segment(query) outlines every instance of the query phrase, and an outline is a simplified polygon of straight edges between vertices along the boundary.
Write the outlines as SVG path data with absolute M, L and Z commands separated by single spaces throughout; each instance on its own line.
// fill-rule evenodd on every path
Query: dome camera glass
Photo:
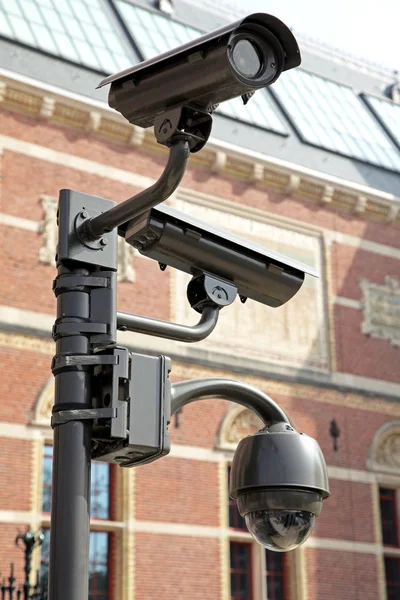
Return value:
M 303 543 L 309 536 L 315 524 L 315 515 L 311 512 L 295 510 L 271 509 L 251 512 L 245 515 L 246 526 L 253 537 L 262 545 L 270 550 L 281 552 L 291 551 Z
M 245 77 L 252 78 L 258 74 L 262 67 L 262 63 L 258 49 L 254 43 L 247 39 L 240 39 L 235 45 L 232 51 L 232 62 L 240 74 Z

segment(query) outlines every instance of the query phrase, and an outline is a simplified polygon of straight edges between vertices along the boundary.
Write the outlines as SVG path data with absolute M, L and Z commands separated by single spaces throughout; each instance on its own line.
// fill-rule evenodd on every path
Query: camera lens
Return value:
M 232 51 L 232 62 L 240 74 L 246 77 L 255 77 L 259 72 L 262 66 L 262 63 L 258 49 L 254 43 L 246 39 L 240 39 L 235 45 Z
M 274 509 L 249 512 L 245 516 L 246 526 L 253 537 L 262 545 L 270 550 L 284 552 L 294 549 L 303 543 L 309 536 L 315 524 L 315 515 L 307 511 Z

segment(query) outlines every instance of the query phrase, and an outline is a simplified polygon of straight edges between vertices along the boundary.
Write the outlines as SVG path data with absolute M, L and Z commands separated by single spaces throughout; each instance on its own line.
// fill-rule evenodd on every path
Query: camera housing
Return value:
M 306 274 L 317 277 L 317 273 L 312 268 L 222 229 L 213 226 L 163 204 L 133 219 L 126 224 L 126 229 L 121 228 L 119 232 L 125 236 L 125 240 L 142 254 L 158 261 L 162 264 L 171 266 L 195 276 L 207 273 L 234 284 L 237 288 L 240 296 L 252 299 L 272 307 L 279 307 L 293 297 L 298 291 L 303 283 Z
M 263 13 L 254 13 L 229 25 L 202 36 L 188 43 L 104 79 L 98 87 L 111 84 L 108 101 L 110 106 L 118 111 L 131 123 L 143 127 L 151 127 L 158 116 L 168 110 L 186 106 L 204 112 L 212 112 L 219 103 L 241 95 L 245 102 L 255 90 L 271 85 L 283 71 L 297 66 L 301 63 L 300 53 L 296 40 L 288 27 L 276 17 Z
M 231 469 L 230 490 L 231 497 L 236 499 L 239 512 L 245 519 L 246 525 L 251 535 L 262 545 L 271 550 L 282 552 L 292 550 L 304 543 L 311 533 L 316 519 L 321 513 L 323 500 L 330 495 L 326 464 L 318 443 L 312 438 L 302 433 L 296 432 L 290 424 L 281 422 L 274 424 L 261 430 L 256 434 L 241 440 L 235 453 Z

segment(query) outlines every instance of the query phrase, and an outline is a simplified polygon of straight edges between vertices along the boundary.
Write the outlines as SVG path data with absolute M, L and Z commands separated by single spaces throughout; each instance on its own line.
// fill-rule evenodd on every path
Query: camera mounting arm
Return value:
M 131 331 L 173 340 L 191 343 L 201 341 L 210 335 L 214 329 L 217 323 L 219 314 L 219 306 L 208 306 L 203 311 L 200 320 L 197 325 L 193 326 L 182 325 L 142 316 L 121 312 L 117 312 L 117 329 L 121 331 Z
M 226 399 L 242 405 L 250 409 L 257 414 L 267 427 L 274 423 L 285 423 L 290 425 L 290 420 L 283 410 L 267 395 L 258 389 L 250 385 L 240 381 L 218 378 L 208 378 L 206 379 L 195 379 L 174 383 L 171 387 L 171 416 L 184 406 L 197 400 L 212 399 Z
M 98 215 L 87 220 L 81 225 L 80 234 L 82 241 L 89 242 L 100 239 L 105 234 L 117 227 L 121 227 L 120 234 L 123 230 L 123 225 L 134 217 L 139 215 L 170 197 L 178 186 L 185 172 L 190 152 L 190 145 L 188 140 L 183 138 L 178 138 L 172 141 L 167 164 L 162 174 L 156 183 L 149 188 L 142 191 L 118 205 Z
M 188 299 L 192 307 L 202 315 L 198 324 L 194 326 L 187 326 L 168 322 L 143 316 L 120 312 L 117 313 L 117 329 L 124 331 L 131 331 L 178 341 L 193 343 L 203 340 L 211 334 L 217 323 L 220 309 L 231 304 L 235 300 L 237 293 L 237 288 L 231 283 L 203 273 L 192 278 L 188 285 L 187 292 Z

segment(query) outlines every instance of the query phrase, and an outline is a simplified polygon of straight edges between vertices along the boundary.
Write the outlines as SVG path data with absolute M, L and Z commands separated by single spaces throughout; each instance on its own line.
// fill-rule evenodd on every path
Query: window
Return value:
M 245 521 L 238 511 L 236 501 L 229 497 L 228 502 L 229 515 L 228 520 L 230 530 L 230 600 L 289 600 L 286 579 L 287 561 L 285 553 L 279 553 L 266 550 L 253 540 L 247 530 Z M 228 465 L 227 473 L 228 487 L 230 478 L 230 468 Z
M 231 600 L 251 600 L 251 552 L 252 546 L 248 543 L 230 542 L 230 572 Z
M 93 461 L 91 471 L 91 515 L 93 519 L 92 528 L 95 523 L 96 530 L 92 530 L 90 534 L 89 575 L 89 600 L 110 600 L 109 587 L 109 560 L 110 554 L 109 550 L 112 534 L 101 530 L 101 520 L 109 520 L 111 516 L 110 492 L 111 488 L 110 475 L 110 464 Z M 48 566 L 50 535 L 50 531 L 47 527 L 49 523 L 46 519 L 51 510 L 51 484 L 53 448 L 50 444 L 44 447 L 43 462 L 42 503 L 44 537 L 41 553 L 41 581 L 47 581 L 48 575 Z
M 89 600 L 109 600 L 109 570 L 108 566 L 109 544 L 109 534 L 105 532 L 91 531 L 90 536 L 89 567 Z M 48 578 L 49 550 L 50 542 L 50 529 L 44 529 L 44 540 L 41 549 L 41 560 L 40 579 L 46 585 Z
M 387 488 L 379 488 L 380 513 L 381 521 L 382 541 L 384 548 L 384 559 L 386 582 L 387 600 L 398 600 L 400 597 L 400 559 L 399 550 L 400 546 L 398 522 L 399 499 L 398 494 L 398 490 Z
M 397 518 L 397 505 L 396 490 L 390 489 L 380 488 L 379 492 L 380 500 L 381 523 L 382 529 L 382 538 L 384 546 L 390 546 L 399 547 L 398 527 Z
M 266 570 L 265 568 L 267 596 L 268 600 L 285 600 L 285 563 L 284 559 L 285 555 L 281 553 L 265 550 L 265 560 Z
M 400 558 L 389 557 L 385 557 L 386 589 L 387 587 L 387 600 L 398 600 L 400 597 Z
M 247 531 L 247 529 L 244 518 L 240 514 L 237 507 L 237 502 L 228 495 L 229 513 L 229 527 L 234 529 Z M 228 487 L 230 480 L 230 471 L 231 469 L 229 465 L 228 470 Z

